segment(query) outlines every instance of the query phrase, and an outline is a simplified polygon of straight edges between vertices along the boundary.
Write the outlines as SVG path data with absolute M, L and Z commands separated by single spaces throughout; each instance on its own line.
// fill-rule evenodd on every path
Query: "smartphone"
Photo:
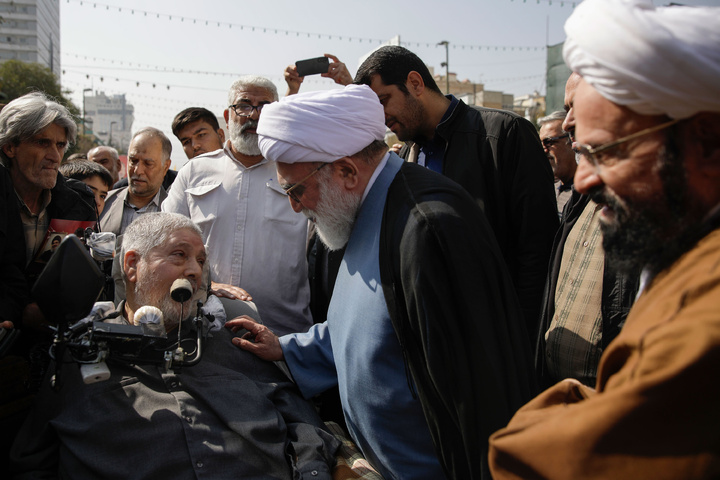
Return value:
M 323 56 L 304 60 L 297 61 L 295 64 L 299 76 L 303 77 L 309 75 L 327 73 L 329 68 L 329 59 Z

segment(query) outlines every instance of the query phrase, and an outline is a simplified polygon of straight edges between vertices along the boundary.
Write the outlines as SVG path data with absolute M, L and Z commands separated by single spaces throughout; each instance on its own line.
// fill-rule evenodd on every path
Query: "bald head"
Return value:
M 87 155 L 88 160 L 99 164 L 106 168 L 110 173 L 113 179 L 113 183 L 116 183 L 119 179 L 120 173 L 122 169 L 122 164 L 119 158 L 118 151 L 114 148 L 106 146 L 99 146 L 90 150 Z

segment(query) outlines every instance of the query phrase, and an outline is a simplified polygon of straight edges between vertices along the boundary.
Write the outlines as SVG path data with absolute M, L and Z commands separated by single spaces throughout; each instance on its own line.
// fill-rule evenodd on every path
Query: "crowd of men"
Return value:
M 564 58 L 572 73 L 565 86 L 564 111 L 550 112 L 535 124 L 511 112 L 469 106 L 452 95 L 443 95 L 422 59 L 403 46 L 380 47 L 363 62 L 354 78 L 333 54 L 326 77 L 342 87 L 301 94 L 302 78 L 292 64 L 284 71 L 288 89 L 282 100 L 271 80 L 243 75 L 229 88 L 224 132 L 213 112 L 197 107 L 178 112 L 171 126 L 189 161 L 177 172 L 170 169 L 172 144 L 160 128 L 138 128 L 128 146 L 126 179 L 116 150 L 102 145 L 75 159 L 62 160 L 78 129 L 68 110 L 39 92 L 11 101 L 0 113 L 0 320 L 2 327 L 0 418 L 4 472 L 17 478 L 402 478 L 414 479 L 621 478 L 720 478 L 720 387 L 711 378 L 720 365 L 720 7 L 654 7 L 649 0 L 584 0 L 567 20 Z M 103 264 L 113 305 L 105 321 L 131 327 L 144 305 L 161 309 L 168 348 L 185 336 L 206 338 L 200 364 L 177 371 L 146 362 L 112 363 L 107 381 L 85 385 L 75 363 L 49 357 L 54 332 L 31 287 L 68 234 L 94 231 L 116 234 L 115 258 Z M 341 469 L 342 443 L 327 428 L 334 419 L 365 459 Z M 196 300 L 218 306 L 202 326 L 184 317 Z M 189 280 L 192 297 L 178 300 L 169 291 L 177 278 Z M 50 387 L 54 361 L 64 373 L 59 393 Z M 388 128 L 405 144 L 392 149 L 384 142 Z

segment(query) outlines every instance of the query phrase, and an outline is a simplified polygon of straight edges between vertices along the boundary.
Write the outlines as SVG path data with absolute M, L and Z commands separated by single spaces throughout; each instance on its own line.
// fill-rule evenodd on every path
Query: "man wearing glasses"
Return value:
M 490 460 L 494 479 L 525 478 L 702 479 L 720 477 L 720 384 L 715 380 L 720 369 L 720 93 L 720 9 L 716 7 L 656 7 L 648 0 L 585 0 L 575 10 L 566 23 L 565 62 L 581 77 L 574 96 L 575 147 L 582 156 L 575 176 L 575 188 L 601 206 L 599 217 L 606 262 L 624 271 L 642 268 L 640 292 L 620 334 L 603 352 L 594 390 L 569 378 L 557 384 L 520 409 L 506 428 L 495 433 L 490 441 Z
M 443 478 L 487 478 L 487 438 L 534 390 L 532 370 L 521 311 L 497 242 L 480 208 L 459 185 L 436 173 L 401 159 L 384 144 L 385 129 L 383 108 L 374 92 L 366 85 L 349 85 L 343 89 L 292 95 L 267 108 L 259 124 L 259 144 L 265 156 L 277 161 L 277 175 L 288 194 L 292 209 L 314 219 L 320 239 L 332 250 L 345 249 L 325 322 L 313 326 L 308 332 L 279 337 L 247 319 L 232 319 L 227 326 L 248 328 L 255 339 L 235 338 L 233 343 L 268 360 L 284 359 L 306 399 L 337 385 L 349 431 L 371 465 L 386 478 L 438 479 Z
M 565 378 L 573 378 L 590 387 L 595 385 L 600 357 L 605 348 L 616 337 L 623 325 L 635 298 L 638 286 L 639 270 L 630 271 L 617 269 L 614 265 L 605 261 L 600 224 L 601 206 L 573 188 L 561 220 L 561 226 L 554 239 L 545 288 L 536 344 L 536 367 L 540 386 L 547 388 Z M 573 103 L 580 77 L 574 72 L 567 81 L 565 91 L 565 112 L 555 115 L 563 125 L 555 127 L 564 134 L 542 139 L 545 145 L 551 141 L 567 143 L 574 174 L 577 166 L 576 157 L 571 148 L 575 130 Z M 547 125 L 547 121 L 541 128 L 541 138 Z
M 200 156 L 184 165 L 163 206 L 163 211 L 179 213 L 189 217 L 200 226 L 210 254 L 208 259 L 215 288 L 222 288 L 224 294 L 246 300 L 252 298 L 264 323 L 278 334 L 306 331 L 312 323 L 309 307 L 309 291 L 305 253 L 307 219 L 301 214 L 293 212 L 287 205 L 287 196 L 278 183 L 275 171 L 275 162 L 264 158 L 258 147 L 256 130 L 262 107 L 278 100 L 277 89 L 271 81 L 261 77 L 243 76 L 230 87 L 227 108 L 224 112 L 229 138 L 222 150 Z
M 538 119 L 540 139 L 554 174 L 558 215 L 561 217 L 563 208 L 571 196 L 574 175 L 577 166 L 568 133 L 563 131 L 562 124 L 566 117 L 566 111 L 556 111 L 547 116 Z

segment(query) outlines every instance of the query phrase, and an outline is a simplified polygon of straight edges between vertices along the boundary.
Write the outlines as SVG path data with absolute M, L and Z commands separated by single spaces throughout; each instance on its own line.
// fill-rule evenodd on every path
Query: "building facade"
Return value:
M 134 106 L 127 102 L 125 94 L 120 94 L 108 96 L 103 92 L 95 92 L 94 94 L 85 96 L 83 100 L 86 131 L 93 134 L 102 144 L 112 146 L 122 152 L 127 150 L 131 137 L 131 129 L 134 119 Z
M 0 16 L 3 20 L 0 24 L 0 63 L 13 59 L 31 63 L 38 63 L 49 68 L 59 79 L 61 74 L 60 55 L 60 25 L 59 0 L 15 0 L 13 1 L 0 1 Z

